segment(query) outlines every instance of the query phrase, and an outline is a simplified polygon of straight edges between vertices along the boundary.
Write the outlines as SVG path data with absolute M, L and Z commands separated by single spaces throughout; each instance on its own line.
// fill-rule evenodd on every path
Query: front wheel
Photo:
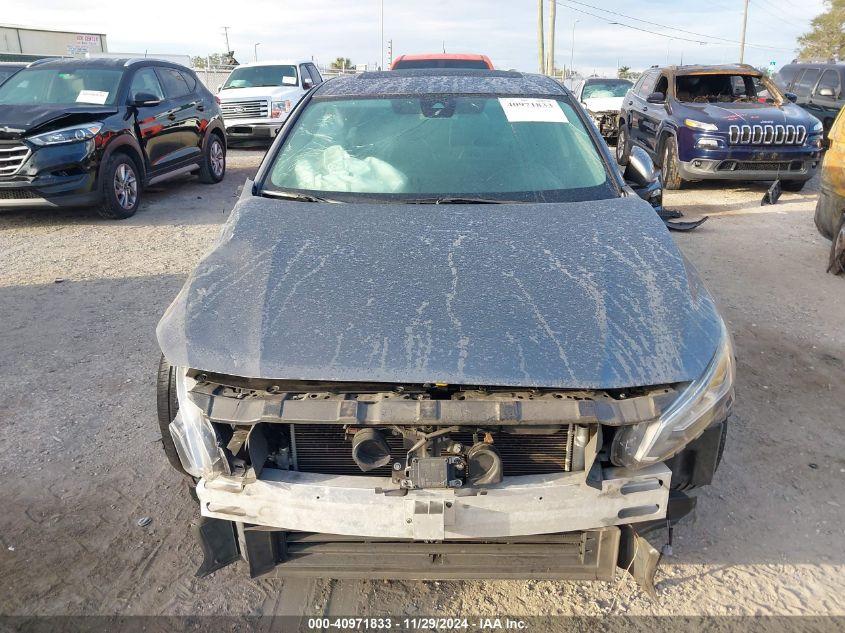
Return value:
M 125 154 L 119 153 L 111 156 L 102 167 L 100 175 L 100 184 L 102 201 L 98 211 L 101 216 L 108 219 L 126 219 L 135 214 L 140 203 L 141 191 L 141 183 L 139 175 L 139 170 L 134 160 Z
M 617 163 L 623 166 L 627 165 L 630 153 L 630 143 L 625 123 L 620 123 L 615 150 Z
M 221 182 L 225 176 L 226 164 L 226 153 L 224 143 L 216 133 L 212 133 L 206 145 L 199 177 L 201 182 L 208 184 L 213 184 Z
M 661 169 L 661 174 L 663 182 L 664 188 L 668 190 L 678 190 L 682 188 L 684 181 L 680 174 L 678 155 L 677 140 L 673 135 L 666 139 L 664 144 Z

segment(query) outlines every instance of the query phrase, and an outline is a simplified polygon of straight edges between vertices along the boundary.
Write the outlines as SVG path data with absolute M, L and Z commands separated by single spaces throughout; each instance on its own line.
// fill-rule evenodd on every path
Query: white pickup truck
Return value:
M 314 86 L 324 81 L 313 61 L 288 61 L 259 62 L 241 65 L 233 71 L 219 90 L 219 97 L 227 135 L 230 141 L 272 139 L 303 95 Z

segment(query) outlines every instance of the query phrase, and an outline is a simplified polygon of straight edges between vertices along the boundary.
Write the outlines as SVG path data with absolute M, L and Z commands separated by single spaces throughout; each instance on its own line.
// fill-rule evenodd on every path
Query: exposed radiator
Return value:
M 341 425 L 323 424 L 291 424 L 291 435 L 294 442 L 297 470 L 304 472 L 345 475 L 389 476 L 391 472 L 390 465 L 366 473 L 362 472 L 352 459 L 351 442 L 345 438 L 344 429 Z M 543 435 L 521 435 L 502 433 L 493 433 L 493 445 L 502 457 L 504 476 L 557 473 L 571 470 L 572 445 L 570 427 L 564 427 L 558 433 Z M 393 460 L 404 463 L 406 451 L 402 438 L 385 432 L 385 436 L 390 447 Z M 472 432 L 458 432 L 448 435 L 452 440 L 468 446 L 472 446 Z

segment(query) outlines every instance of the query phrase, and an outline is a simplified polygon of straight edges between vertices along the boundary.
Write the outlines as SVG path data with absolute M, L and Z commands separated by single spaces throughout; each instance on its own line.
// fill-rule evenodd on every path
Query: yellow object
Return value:
M 829 133 L 829 147 L 825 155 L 822 167 L 822 185 L 828 192 L 845 199 L 845 107 L 839 113 Z

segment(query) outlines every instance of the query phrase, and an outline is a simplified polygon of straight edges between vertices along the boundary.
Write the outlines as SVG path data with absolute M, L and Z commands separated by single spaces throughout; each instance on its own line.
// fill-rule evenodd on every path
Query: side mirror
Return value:
M 794 103 L 797 101 L 798 97 L 795 93 L 789 92 L 785 92 L 787 93 L 784 93 L 785 98 L 791 102 Z
M 833 98 L 834 96 L 834 92 L 832 88 L 828 87 L 823 87 L 819 89 L 818 94 L 819 96 Z
M 223 89 L 223 85 L 221 84 L 217 86 L 217 91 L 218 93 Z
M 664 93 L 660 92 L 653 92 L 646 99 L 648 103 L 661 104 L 665 103 L 666 98 Z
M 159 105 L 161 103 L 161 99 L 157 96 L 151 93 L 143 92 L 138 92 L 133 96 L 132 105 L 139 107 L 147 107 Z
M 657 181 L 659 175 L 656 171 L 653 161 L 646 151 L 640 147 L 636 146 L 631 148 L 627 164 L 623 176 L 625 181 L 638 188 L 647 187 Z
M 308 90 L 312 88 L 313 86 L 313 82 L 309 80 L 303 79 L 302 84 L 302 86 L 304 90 Z

